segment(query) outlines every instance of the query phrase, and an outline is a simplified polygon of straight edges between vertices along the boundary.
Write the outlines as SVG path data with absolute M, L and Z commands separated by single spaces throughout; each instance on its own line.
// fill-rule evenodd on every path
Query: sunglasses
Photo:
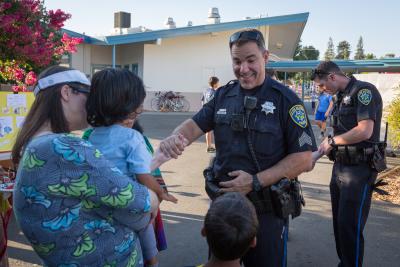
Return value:
M 258 42 L 262 42 L 263 38 L 261 34 L 259 32 L 253 31 L 239 31 L 241 32 L 237 32 L 231 35 L 229 42 L 229 46 L 232 47 L 232 45 L 238 41 L 239 39 L 244 40 L 252 40 Z
M 313 80 L 318 77 L 319 78 L 321 78 L 328 75 L 332 74 L 332 73 L 316 69 L 313 69 L 311 72 L 311 80 Z
M 66 84 L 71 88 L 73 88 L 71 89 L 75 92 L 86 94 L 89 94 L 89 89 L 85 89 L 76 85 L 70 84 Z

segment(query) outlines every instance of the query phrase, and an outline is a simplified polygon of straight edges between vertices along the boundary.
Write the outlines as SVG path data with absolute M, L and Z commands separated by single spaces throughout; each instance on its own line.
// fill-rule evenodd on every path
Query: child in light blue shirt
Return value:
M 151 156 L 147 149 L 143 136 L 135 130 L 131 129 L 136 118 L 143 111 L 143 102 L 146 94 L 141 79 L 128 70 L 122 69 L 105 69 L 94 74 L 92 79 L 91 90 L 86 104 L 88 123 L 94 127 L 92 131 L 88 136 L 88 140 L 110 161 L 117 166 L 118 170 L 138 181 L 156 193 L 160 201 L 164 200 L 168 201 L 177 202 L 176 198 L 164 191 L 151 174 L 150 166 L 151 160 Z M 145 266 L 158 266 L 156 242 L 153 227 L 150 226 L 138 233 L 145 261 Z

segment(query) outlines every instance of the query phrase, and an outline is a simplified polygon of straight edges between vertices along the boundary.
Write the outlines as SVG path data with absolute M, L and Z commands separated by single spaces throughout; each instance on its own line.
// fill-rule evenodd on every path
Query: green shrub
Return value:
M 400 95 L 393 100 L 389 106 L 387 112 L 388 110 L 387 120 L 389 124 L 389 127 L 388 136 L 391 144 L 394 149 L 399 149 L 400 147 Z

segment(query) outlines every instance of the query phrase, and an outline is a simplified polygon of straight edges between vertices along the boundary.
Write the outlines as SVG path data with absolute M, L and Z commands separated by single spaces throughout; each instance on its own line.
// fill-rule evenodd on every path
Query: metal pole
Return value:
M 115 62 L 116 48 L 114 44 L 112 47 L 112 68 L 116 69 L 115 68 Z

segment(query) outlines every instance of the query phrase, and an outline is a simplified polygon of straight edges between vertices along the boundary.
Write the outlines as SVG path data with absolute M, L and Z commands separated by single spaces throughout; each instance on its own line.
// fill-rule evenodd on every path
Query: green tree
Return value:
M 365 57 L 363 45 L 363 39 L 360 35 L 360 37 L 357 44 L 356 52 L 354 58 L 356 60 L 360 60 L 365 59 Z
M 299 42 L 296 47 L 294 55 L 293 60 L 304 60 L 302 48 L 302 43 L 301 45 L 302 41 L 300 39 Z
M 337 47 L 337 52 L 336 59 L 349 59 L 350 57 L 351 50 L 350 49 L 350 43 L 344 40 L 344 41 L 339 42 L 338 46 Z
M 313 46 L 312 45 L 308 46 L 302 46 L 301 41 L 302 40 L 300 40 L 296 48 L 295 53 L 293 59 L 296 60 L 317 60 L 319 57 L 319 50 L 318 50 Z
M 318 60 L 320 52 L 314 46 L 310 45 L 311 46 L 305 46 L 302 48 L 303 52 L 303 57 L 304 55 L 305 60 Z
M 367 53 L 365 57 L 365 59 L 369 60 L 374 59 L 376 59 L 376 56 L 372 53 Z
M 331 37 L 329 37 L 329 40 L 327 46 L 327 50 L 325 52 L 324 56 L 324 60 L 333 60 L 335 57 L 334 46 L 333 41 Z

